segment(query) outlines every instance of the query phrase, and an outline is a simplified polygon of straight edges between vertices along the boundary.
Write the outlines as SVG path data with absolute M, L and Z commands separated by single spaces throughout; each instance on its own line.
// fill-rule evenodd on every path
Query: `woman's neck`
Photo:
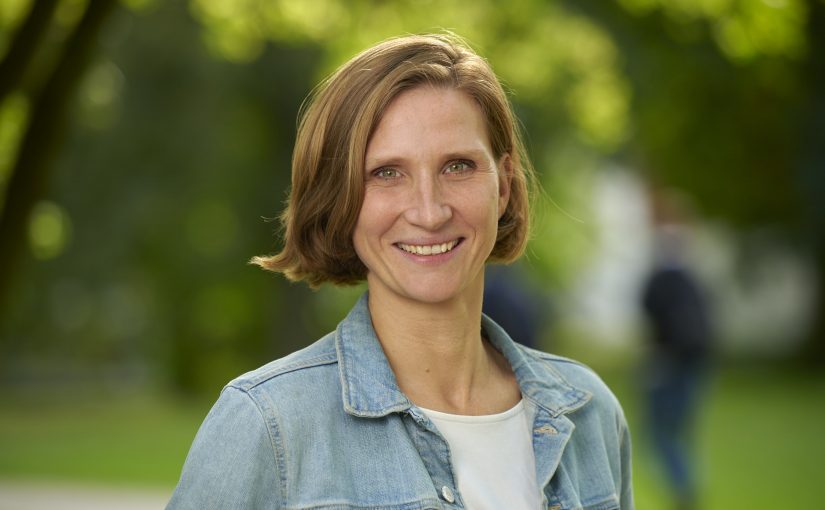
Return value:
M 482 338 L 480 325 L 483 283 L 477 292 L 448 302 L 435 304 L 412 302 L 390 292 L 383 292 L 379 289 L 371 289 L 369 302 L 373 325 L 401 389 L 417 406 L 455 414 L 481 415 L 501 412 L 515 405 L 521 396 L 509 365 L 500 353 Z

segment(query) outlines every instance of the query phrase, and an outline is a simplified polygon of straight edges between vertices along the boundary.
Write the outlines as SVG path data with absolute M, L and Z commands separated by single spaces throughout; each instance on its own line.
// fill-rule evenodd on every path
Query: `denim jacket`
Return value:
M 381 509 L 404 510 L 465 508 L 451 465 L 449 446 L 430 420 L 401 392 L 373 328 L 365 294 L 335 330 L 308 347 L 244 375 L 227 384 L 196 435 L 168 509 Z M 582 364 L 517 345 L 494 322 L 483 316 L 482 326 L 489 340 L 508 360 L 519 384 L 532 429 L 537 479 L 544 496 L 544 508 L 552 510 L 632 510 L 629 432 L 619 403 L 600 379 Z

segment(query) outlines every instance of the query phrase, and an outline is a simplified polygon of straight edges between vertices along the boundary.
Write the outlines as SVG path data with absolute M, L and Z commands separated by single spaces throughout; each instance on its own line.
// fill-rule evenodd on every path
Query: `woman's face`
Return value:
M 420 86 L 402 93 L 389 104 L 367 147 L 365 162 L 365 195 L 353 236 L 354 249 L 368 270 L 367 282 L 372 297 L 393 296 L 420 302 L 439 303 L 462 298 L 479 299 L 482 291 L 484 265 L 495 244 L 498 219 L 504 211 L 509 197 L 510 160 L 508 154 L 496 161 L 492 152 L 483 115 L 475 101 L 465 93 L 453 89 Z

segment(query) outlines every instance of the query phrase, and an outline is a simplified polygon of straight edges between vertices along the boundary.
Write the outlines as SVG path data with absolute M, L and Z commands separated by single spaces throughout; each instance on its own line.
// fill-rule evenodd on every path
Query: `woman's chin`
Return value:
M 405 300 L 417 303 L 426 304 L 439 304 L 460 299 L 462 295 L 468 292 L 466 285 L 462 287 L 459 283 L 449 278 L 435 278 L 431 279 L 427 278 L 410 278 L 409 280 L 398 282 L 387 290 Z

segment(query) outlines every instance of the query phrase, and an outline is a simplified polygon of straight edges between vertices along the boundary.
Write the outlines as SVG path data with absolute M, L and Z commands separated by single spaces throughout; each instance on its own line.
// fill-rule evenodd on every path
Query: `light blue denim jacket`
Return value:
M 404 510 L 465 508 L 451 465 L 449 447 L 431 421 L 401 392 L 373 329 L 365 295 L 333 332 L 308 347 L 244 375 L 228 384 L 202 425 L 194 441 L 168 509 L 383 509 Z M 516 345 L 494 322 L 483 316 L 482 325 L 491 343 L 508 359 L 518 381 L 532 427 L 537 479 L 544 495 L 544 509 L 632 510 L 629 432 L 619 403 L 600 379 L 582 364 Z

